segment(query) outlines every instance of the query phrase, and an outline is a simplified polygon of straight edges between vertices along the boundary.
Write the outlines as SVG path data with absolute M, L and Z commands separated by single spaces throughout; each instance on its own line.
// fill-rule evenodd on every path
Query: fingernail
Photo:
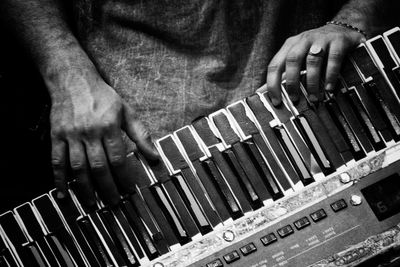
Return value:
M 325 89 L 328 91 L 333 91 L 334 87 L 332 83 L 328 83 L 327 85 L 326 83 Z
M 58 191 L 57 194 L 57 198 L 60 199 L 64 199 L 65 197 L 65 193 L 64 193 L 60 191 Z
M 312 103 L 318 102 L 318 97 L 316 95 L 312 94 L 311 93 L 308 97 L 310 102 L 314 102 Z

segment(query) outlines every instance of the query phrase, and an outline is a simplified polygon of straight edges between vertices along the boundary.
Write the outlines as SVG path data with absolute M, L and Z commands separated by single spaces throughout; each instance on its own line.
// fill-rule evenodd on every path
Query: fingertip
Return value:
M 281 97 L 276 96 L 275 94 L 270 91 L 267 91 L 267 94 L 266 94 L 273 106 L 278 107 L 280 105 L 281 105 L 282 100 Z
M 310 102 L 315 103 L 317 103 L 319 101 L 318 96 L 314 95 L 315 94 L 310 94 L 308 97 Z
M 66 197 L 66 193 L 60 190 L 58 190 L 56 195 L 57 199 L 61 199 L 60 200 L 65 198 Z
M 329 92 L 332 92 L 334 89 L 334 84 L 332 83 L 327 83 L 325 86 L 325 90 Z
M 289 96 L 289 98 L 293 104 L 297 104 L 299 100 L 299 95 L 296 93 L 290 93 Z

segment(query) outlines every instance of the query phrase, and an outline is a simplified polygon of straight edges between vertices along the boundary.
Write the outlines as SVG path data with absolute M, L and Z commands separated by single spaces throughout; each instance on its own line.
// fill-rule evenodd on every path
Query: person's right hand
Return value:
M 127 151 L 122 138 L 122 130 L 126 132 L 128 136 L 147 159 L 157 159 L 158 155 L 151 141 L 150 134 L 138 119 L 135 113 L 108 84 L 107 85 L 96 71 L 88 70 L 71 70 L 64 78 L 46 82 L 51 91 L 52 106 L 50 115 L 51 129 L 52 155 L 52 163 L 56 187 L 59 191 L 58 197 L 62 198 L 66 194 L 67 186 L 67 170 L 71 167 L 73 178 L 76 178 L 79 199 L 83 201 L 85 206 L 92 206 L 96 201 L 94 191 L 98 192 L 101 199 L 107 204 L 114 205 L 120 200 L 119 188 L 129 193 L 134 187 L 132 176 L 125 172 Z

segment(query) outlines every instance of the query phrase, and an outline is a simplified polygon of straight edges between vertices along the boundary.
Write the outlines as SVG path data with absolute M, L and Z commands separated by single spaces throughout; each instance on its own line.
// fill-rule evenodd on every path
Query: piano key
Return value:
M 317 163 L 315 158 L 301 136 L 298 132 L 294 125 L 292 120 L 293 116 L 292 114 L 283 102 L 279 107 L 273 106 L 271 101 L 267 95 L 263 94 L 263 98 L 266 100 L 276 116 L 283 125 L 288 132 L 290 136 L 298 150 L 298 151 L 302 157 L 303 161 L 307 167 L 307 168 L 313 175 L 321 172 L 320 166 Z
M 382 36 L 378 36 L 367 40 L 366 45 L 377 65 L 381 71 L 383 75 L 386 75 L 386 77 L 395 90 L 397 95 L 400 96 L 400 83 L 398 74 L 399 72 L 399 65 L 392 56 Z
M 351 104 L 344 94 L 339 90 L 336 94 L 335 97 L 336 102 L 338 105 L 344 117 L 345 117 L 354 133 L 359 141 L 364 150 L 368 153 L 374 150 L 367 136 L 365 131 L 357 117 L 355 113 L 351 107 Z
M 255 143 L 255 146 L 251 145 L 249 147 L 255 157 L 262 157 L 256 161 L 261 174 L 267 176 L 269 172 L 272 172 L 274 177 L 278 180 L 278 182 L 284 191 L 291 190 L 291 185 L 287 178 L 282 169 L 278 164 L 268 145 L 264 140 L 256 126 L 253 121 L 255 119 L 247 106 L 247 109 L 245 103 L 241 101 L 233 104 L 227 107 L 228 111 L 236 122 L 239 128 L 243 134 L 242 138 L 245 138 L 245 145 L 247 141 Z M 260 152 L 256 152 L 258 148 Z
M 187 207 L 184 201 L 185 201 L 179 193 L 178 190 L 180 186 L 176 186 L 176 185 L 169 175 L 168 171 L 163 163 L 159 161 L 160 162 L 149 162 L 150 167 L 156 178 L 161 184 L 171 200 L 171 202 L 167 201 L 167 199 L 163 193 L 158 187 L 155 187 L 156 191 L 156 195 L 159 199 L 159 200 L 168 211 L 174 220 L 174 224 L 177 226 L 181 236 L 187 236 L 191 239 L 199 233 L 199 229 L 197 228 L 196 223 L 189 212 Z M 176 211 L 179 215 L 179 220 L 174 214 L 173 209 L 170 203 L 173 203 L 173 207 L 177 210 Z M 179 222 L 183 224 L 182 228 Z M 186 241 L 185 237 L 183 240 Z
M 149 211 L 145 202 L 138 193 L 134 193 L 129 196 L 129 199 L 131 203 L 135 208 L 138 214 L 143 221 L 147 229 L 148 229 L 153 242 L 157 249 L 160 254 L 164 254 L 170 251 L 168 247 L 167 242 L 164 237 L 158 226 Z
M 255 117 L 261 130 L 265 136 L 265 139 L 268 143 L 280 163 L 296 189 L 300 184 L 300 176 L 302 180 L 307 180 L 312 178 L 309 172 L 301 158 L 296 149 L 293 150 L 293 154 L 288 154 L 288 149 L 285 144 L 279 141 L 275 131 L 271 128 L 269 123 L 274 120 L 272 115 L 265 107 L 258 95 L 254 95 L 247 98 L 246 101 L 247 105 L 249 106 Z M 297 163 L 294 159 L 294 157 L 298 159 Z M 288 139 L 291 145 L 291 141 L 292 140 Z
M 68 252 L 72 257 L 75 263 L 79 266 L 83 266 L 87 265 L 85 260 L 80 251 L 79 245 L 77 244 L 75 239 L 70 234 L 69 229 L 67 229 L 48 195 L 43 195 L 31 201 L 34 207 L 38 212 L 46 227 L 50 232 L 52 234 L 56 236 L 61 243 L 63 247 L 65 247 Z
M 350 147 L 354 157 L 357 160 L 364 158 L 366 155 L 364 151 L 359 143 L 357 138 L 353 132 L 348 122 L 341 112 L 337 103 L 331 99 L 327 101 L 329 111 L 336 124 L 341 131 L 347 142 Z
M 252 157 L 251 153 L 256 152 L 245 148 L 251 146 L 251 141 L 248 141 L 247 144 L 240 142 L 241 140 L 232 127 L 225 112 L 217 112 L 209 116 L 214 123 L 226 145 L 231 147 L 244 171 L 244 174 L 248 177 L 250 182 L 256 193 L 263 201 L 271 199 L 271 198 L 276 199 L 282 196 L 282 194 L 279 189 L 270 172 L 267 172 L 264 181 L 262 178 L 256 167 L 263 163 L 257 162 L 256 155 Z
M 58 258 L 57 260 L 55 253 L 57 253 L 52 250 L 50 245 L 51 239 L 45 237 L 43 227 L 38 221 L 34 213 L 30 204 L 26 203 L 21 205 L 14 209 L 15 214 L 17 219 L 23 227 L 28 235 L 36 242 L 50 266 L 61 266 Z
M 173 207 L 168 198 L 165 194 L 164 189 L 165 189 L 165 185 L 162 187 L 155 185 L 151 188 L 160 206 L 163 210 L 168 215 L 168 219 L 173 226 L 177 233 L 179 240 L 180 244 L 185 244 L 191 240 L 191 236 L 195 236 L 198 233 L 197 228 L 191 228 L 196 225 L 193 220 L 190 216 L 185 207 L 183 202 L 177 194 L 177 196 L 173 195 L 174 196 L 169 198 L 172 200 L 176 198 L 177 202 L 176 201 Z M 189 232 L 184 228 L 190 223 Z M 184 217 L 182 220 L 181 218 L 182 215 L 188 214 L 189 217 Z M 171 183 L 167 183 L 167 189 L 169 184 Z
M 208 199 L 199 181 L 195 176 L 173 140 L 171 134 L 162 139 L 158 140 L 157 143 L 160 149 L 161 154 L 165 155 L 165 160 L 170 167 L 170 174 L 175 176 L 175 181 L 179 184 L 179 188 L 183 198 L 198 226 L 202 234 L 208 233 L 212 229 L 208 221 L 209 220 L 213 227 L 220 223 L 218 216 Z
M 159 253 L 156 248 L 146 228 L 137 213 L 135 209 L 131 204 L 130 202 L 126 200 L 122 200 L 121 204 L 121 208 L 124 213 L 126 217 L 133 227 L 132 228 L 136 234 L 137 237 L 141 245 L 149 259 L 151 260 L 159 256 Z
M 2 227 L 0 225 L 0 254 L 4 262 L 4 264 L 7 264 L 7 266 L 16 267 L 21 266 L 22 264 L 15 256 L 15 250 L 14 250 L 10 247 L 8 238 L 4 231 Z
M 222 222 L 227 221 L 230 217 L 230 212 L 227 210 L 229 209 L 233 210 L 238 208 L 233 196 L 230 192 L 221 192 L 221 189 L 218 185 L 216 179 L 220 179 L 220 174 L 218 177 L 214 177 L 212 173 L 207 171 L 205 166 L 205 162 L 212 162 L 202 150 L 201 151 L 200 145 L 193 135 L 192 130 L 188 127 L 184 127 L 174 133 L 178 141 L 189 159 L 190 160 L 195 171 L 205 189 L 217 212 Z M 231 208 L 230 205 L 234 205 Z
M 230 165 L 231 164 L 228 157 L 228 154 L 220 151 L 217 147 L 218 144 L 220 144 L 220 140 L 214 135 L 210 127 L 206 118 L 202 118 L 197 120 L 193 123 L 193 127 L 201 139 L 205 144 L 207 146 L 213 160 L 218 167 L 240 205 L 242 213 L 248 212 L 252 210 L 252 208 L 248 199 L 245 194 L 241 184 L 240 178 L 233 170 Z
M 79 211 L 76 207 L 69 195 L 62 199 L 57 199 L 57 190 L 50 191 L 50 195 L 52 199 L 56 204 L 56 209 L 58 206 L 58 212 L 62 215 L 66 222 L 72 234 L 78 243 L 81 250 L 84 255 L 90 266 L 100 266 L 99 260 L 98 260 L 93 252 L 91 247 L 83 234 L 80 230 L 76 220 L 77 220 L 80 215 Z
M 391 52 L 393 56 L 400 65 L 400 28 L 398 27 L 396 27 L 392 29 L 387 31 L 383 34 L 385 40 L 390 49 Z
M 325 100 L 316 107 L 316 112 L 321 121 L 324 125 L 326 129 L 342 158 L 345 163 L 347 163 L 354 159 L 349 147 L 341 133 L 333 121 L 333 120 L 327 109 Z
M 85 239 L 86 240 L 87 240 L 90 245 L 93 252 L 96 258 L 96 259 L 99 263 L 100 264 L 96 266 L 114 266 L 114 264 L 100 238 L 95 229 L 88 216 L 83 216 L 77 219 L 77 224 Z
M 380 138 L 379 132 L 375 128 L 367 113 L 366 113 L 360 100 L 356 94 L 354 90 L 350 91 L 349 91 L 345 94 L 354 110 L 354 112 L 364 128 L 367 135 L 375 151 L 378 151 L 384 148 L 385 148 L 385 144 L 381 137 Z
M 112 211 L 107 207 L 101 209 L 96 213 L 98 213 L 114 244 L 119 251 L 125 265 L 130 266 L 139 266 L 138 258 L 137 259 L 133 250 L 133 246 L 129 243 L 120 227 L 117 222 Z M 116 208 L 112 208 L 115 210 Z
M 393 139 L 392 135 L 390 131 L 390 125 L 385 122 L 387 120 L 383 112 L 379 110 L 380 104 L 376 105 L 376 101 L 372 97 L 373 95 L 369 94 L 363 84 L 363 81 L 357 72 L 354 66 L 347 58 L 342 65 L 342 80 L 350 92 L 354 91 L 360 99 L 363 106 L 375 128 L 379 131 L 385 141 L 388 142 Z
M 315 154 L 318 155 L 319 163 L 323 171 L 327 174 L 331 173 L 344 164 L 343 160 L 324 124 L 316 114 L 316 110 L 319 104 L 315 105 L 308 101 L 305 94 L 307 85 L 306 79 L 306 75 L 301 75 L 301 87 L 305 90 L 302 92 L 301 88 L 298 88 L 298 92 L 299 98 L 297 102 L 293 104 L 299 115 L 298 123 L 302 123 L 303 130 L 307 132 L 307 127 L 310 128 L 310 133 L 308 134 L 306 139 L 310 140 L 310 147 L 315 150 Z M 312 139 L 316 139 L 313 142 Z
M 7 235 L 8 239 L 15 249 L 17 254 L 23 265 L 28 266 L 50 266 L 43 254 L 38 250 L 38 246 L 36 242 L 26 236 L 26 233 L 22 230 L 13 213 L 10 211 L 5 213 L 0 216 L 0 225 L 6 235 Z
M 359 69 L 370 89 L 374 91 L 374 93 L 378 93 L 398 122 L 400 121 L 400 107 L 399 100 L 395 93 L 390 86 L 386 81 L 377 68 L 364 45 L 360 45 L 352 54 L 352 58 L 355 65 Z
M 177 230 L 174 230 L 173 227 L 165 216 L 170 216 L 165 214 L 159 206 L 150 189 L 153 183 L 151 179 L 144 166 L 136 154 L 132 153 L 133 154 L 128 155 L 128 166 L 130 172 L 135 174 L 135 182 L 137 183 L 138 189 L 151 213 L 158 226 L 160 227 L 162 234 L 165 238 L 169 246 L 173 246 L 179 243 L 178 239 L 176 235 Z

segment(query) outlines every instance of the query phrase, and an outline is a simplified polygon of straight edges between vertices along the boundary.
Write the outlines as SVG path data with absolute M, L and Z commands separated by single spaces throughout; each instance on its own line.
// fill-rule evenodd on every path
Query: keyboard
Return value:
M 118 205 L 111 207 L 105 205 L 99 200 L 95 207 L 83 207 L 75 193 L 77 184 L 73 181 L 69 185 L 69 196 L 59 200 L 55 189 L 0 215 L 0 266 L 144 266 L 160 267 L 195 266 L 211 267 L 226 266 L 354 266 L 382 255 L 400 245 L 400 28 L 397 27 L 362 44 L 344 61 L 339 81 L 334 92 L 326 93 L 323 102 L 314 104 L 309 101 L 306 91 L 305 72 L 301 76 L 300 99 L 294 104 L 288 98 L 283 81 L 283 104 L 274 107 L 266 93 L 262 91 L 232 104 L 207 116 L 196 119 L 193 123 L 157 140 L 155 145 L 162 159 L 156 162 L 148 162 L 140 154 L 130 153 L 127 158 L 136 182 L 135 193 L 122 197 Z

